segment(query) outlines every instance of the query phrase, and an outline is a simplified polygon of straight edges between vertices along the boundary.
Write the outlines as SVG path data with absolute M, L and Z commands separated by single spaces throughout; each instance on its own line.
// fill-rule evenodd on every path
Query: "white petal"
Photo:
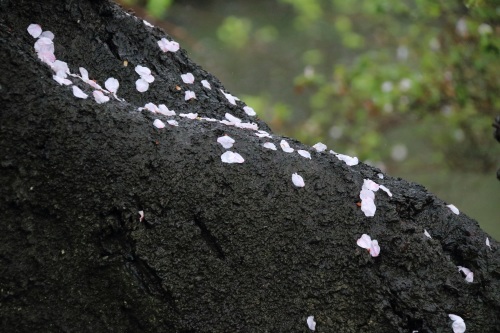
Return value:
M 384 175 L 382 173 L 378 173 L 377 175 L 379 179 L 384 179 Z
M 158 110 L 156 112 L 160 113 L 166 116 L 175 116 L 177 112 L 169 110 L 164 104 L 160 104 L 159 106 L 158 104 Z
M 466 327 L 465 323 L 462 318 L 456 315 L 450 314 L 449 315 L 450 319 L 453 321 L 452 328 L 454 333 L 463 333 L 466 331 Z
M 290 147 L 287 141 L 286 140 L 282 140 L 281 139 L 280 146 L 284 152 L 290 153 L 294 151 L 294 149 Z
M 214 118 L 211 118 L 203 117 L 200 119 L 210 122 L 217 122 L 218 120 Z
M 68 79 L 66 79 L 56 75 L 55 76 L 54 74 L 53 79 L 56 81 L 61 85 L 71 85 L 72 83 L 73 82 Z
M 179 45 L 177 42 L 173 41 L 169 41 L 165 38 L 162 38 L 159 42 L 158 40 L 158 44 L 160 48 L 163 52 L 175 52 L 179 49 Z
M 189 91 L 185 91 L 185 101 L 192 99 L 196 99 L 196 97 L 195 92 L 187 90 Z
M 377 257 L 379 255 L 380 251 L 380 247 L 377 240 L 372 240 L 370 248 L 370 255 L 373 257 Z
M 373 217 L 374 216 L 376 211 L 376 207 L 373 199 L 366 199 L 361 201 L 361 209 L 365 215 L 365 216 L 369 217 Z
M 93 80 L 88 80 L 86 83 L 90 85 L 92 87 L 97 90 L 102 90 L 102 87 Z
M 217 140 L 218 143 L 222 145 L 225 149 L 228 149 L 232 147 L 235 142 L 235 140 L 230 137 L 226 135 L 219 137 Z
M 272 143 L 271 142 L 267 142 L 263 144 L 263 147 L 268 148 L 266 149 L 277 150 L 276 146 Z
M 255 132 L 256 136 L 257 136 L 261 138 L 264 137 L 272 138 L 270 134 L 265 131 L 261 130 L 258 130 L 256 134 Z
M 307 158 L 311 159 L 311 156 L 309 152 L 304 150 L 297 150 L 298 153 L 302 156 L 306 158 Z
M 145 20 L 143 20 L 143 22 L 146 26 L 150 27 L 154 27 L 152 24 Z
M 426 229 L 424 229 L 424 235 L 429 238 L 432 238 L 430 234 L 428 233 Z
M 211 90 L 211 88 L 210 83 L 206 80 L 202 80 L 201 82 L 204 87 Z
M 332 150 L 330 150 L 329 152 L 330 154 L 339 155 L 337 153 Z
M 88 72 L 85 68 L 81 67 L 79 69 L 81 76 L 82 80 L 85 82 L 89 80 Z
M 157 119 L 155 119 L 153 123 L 154 126 L 160 129 L 164 128 L 165 126 L 165 125 L 161 120 Z
M 226 113 L 225 116 L 225 118 L 229 121 L 233 123 L 240 123 L 242 122 L 241 119 L 238 118 L 234 116 L 229 113 Z
M 317 143 L 312 147 L 317 150 L 315 151 L 321 152 L 325 151 L 327 148 L 328 147 L 324 144 L 320 142 Z
M 253 108 L 249 107 L 250 106 L 246 106 L 242 108 L 247 115 L 251 116 L 255 116 L 256 114 L 256 113 Z
M 369 179 L 364 179 L 364 180 L 363 184 L 362 189 L 367 189 L 376 192 L 380 187 L 381 186 Z
M 149 83 L 155 82 L 153 81 L 155 80 L 153 75 L 151 74 L 147 74 L 149 75 L 142 75 L 141 78 L 142 79 Z
M 112 78 L 108 78 L 105 82 L 105 85 L 106 89 L 113 93 L 116 93 L 118 88 L 119 88 L 119 83 L 117 79 L 110 77 Z
M 138 212 L 140 217 L 139 218 L 139 222 L 142 222 L 144 218 L 144 210 L 143 212 L 142 210 Z
M 366 249 L 370 249 L 372 242 L 370 235 L 364 234 L 357 240 L 357 245 L 361 247 Z
M 454 214 L 459 215 L 459 211 L 457 207 L 452 204 L 448 205 L 447 206 Z
M 239 123 L 234 123 L 234 126 L 239 128 L 255 130 L 255 131 L 258 130 L 258 125 L 255 123 L 246 123 L 243 122 Z
M 139 65 L 138 64 L 135 68 L 136 73 L 140 75 L 141 77 L 149 75 L 151 75 L 151 70 L 149 68 Z
M 336 155 L 338 159 L 343 161 L 349 166 L 353 166 L 358 164 L 359 162 L 357 157 L 351 157 L 347 155 L 339 154 Z
M 488 236 L 486 239 L 486 246 L 490 248 L 491 251 L 491 249 L 490 242 Z
M 375 195 L 373 191 L 366 189 L 362 189 L 360 193 L 360 199 L 363 200 L 368 199 L 373 200 L 375 199 Z
M 176 120 L 170 119 L 171 120 L 167 120 L 167 123 L 170 125 L 174 126 L 178 126 L 178 122 Z
M 385 192 L 390 196 L 388 197 L 392 197 L 392 194 L 390 190 L 384 186 L 383 185 L 379 185 L 379 188 Z
M 236 100 L 238 100 L 238 99 L 230 94 L 226 94 L 224 91 L 220 90 L 224 95 L 229 102 L 234 105 L 236 105 Z
M 149 83 L 142 79 L 138 79 L 135 84 L 136 84 L 136 87 L 137 91 L 142 92 L 143 92 L 147 91 L 149 87 Z
M 184 83 L 189 84 L 193 84 L 194 82 L 194 77 L 192 73 L 185 73 L 187 74 L 182 74 L 181 77 Z
M 53 42 L 49 38 L 43 37 L 41 37 L 35 42 L 34 47 L 36 52 L 39 53 L 54 53 L 54 46 Z
M 236 163 L 243 163 L 244 161 L 243 157 L 237 153 L 235 153 L 231 151 L 227 151 L 221 155 L 221 161 L 224 163 L 231 163 L 229 164 Z
M 179 116 L 184 117 L 190 119 L 195 119 L 199 116 L 198 115 L 197 113 L 190 113 L 184 114 L 186 113 L 180 113 Z
M 51 69 L 55 72 L 57 76 L 64 78 L 66 78 L 68 73 L 70 73 L 69 68 L 66 62 L 58 60 L 55 60 L 51 65 Z
M 38 52 L 37 55 L 40 60 L 50 66 L 54 61 L 55 63 L 56 58 L 53 52 L 46 51 L 43 52 Z
M 292 174 L 292 180 L 293 184 L 297 187 L 304 187 L 305 185 L 304 181 L 302 177 L 296 173 Z
M 102 91 L 96 90 L 93 93 L 94 98 L 97 103 L 100 104 L 105 103 L 109 101 L 109 97 L 104 95 Z
M 473 272 L 469 269 L 465 267 L 459 266 L 457 266 L 459 271 L 463 272 L 465 276 L 465 280 L 470 283 L 473 282 Z
M 159 109 L 158 108 L 154 103 L 148 103 L 143 107 L 146 109 L 154 113 L 158 112 Z
M 220 120 L 222 121 L 218 121 L 221 123 L 229 126 L 233 126 L 235 125 L 234 123 L 227 120 Z
M 89 96 L 83 92 L 79 87 L 75 86 L 72 87 L 74 96 L 78 98 L 86 99 Z
M 42 33 L 42 29 L 40 25 L 36 24 L 30 24 L 27 29 L 28 33 L 34 38 L 38 38 L 41 34 Z
M 316 323 L 314 319 L 314 316 L 309 316 L 307 319 L 307 324 L 310 330 L 315 331 Z
M 43 38 L 41 37 L 47 38 L 51 40 L 53 40 L 55 36 L 54 35 L 51 31 L 45 31 L 38 37 Z

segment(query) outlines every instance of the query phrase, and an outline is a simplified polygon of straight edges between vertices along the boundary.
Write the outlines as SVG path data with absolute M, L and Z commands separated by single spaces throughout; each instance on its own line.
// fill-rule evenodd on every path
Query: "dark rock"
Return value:
M 490 237 L 491 249 L 484 244 L 487 236 L 469 216 L 453 214 L 445 203 L 420 186 L 393 177 L 377 178 L 379 171 L 362 163 L 351 168 L 330 153 L 321 153 L 290 139 L 293 148 L 310 150 L 313 159 L 261 148 L 266 140 L 279 145 L 281 138 L 260 139 L 251 131 L 213 122 L 176 117 L 179 127 L 154 128 L 153 119 L 168 119 L 139 108 L 150 102 L 163 103 L 177 112 L 223 119 L 226 111 L 269 131 L 266 124 L 242 112 L 243 102 L 231 106 L 219 89 L 226 90 L 218 80 L 190 60 L 184 51 L 162 53 L 156 42 L 166 34 L 158 28 L 151 28 L 107 1 L 0 1 L 0 22 L 0 99 L 2 108 L 0 112 L 0 331 L 10 332 L 309 332 L 306 317 L 315 316 L 317 332 L 452 332 L 449 313 L 462 316 L 469 332 L 500 332 L 500 267 L 499 244 Z M 92 97 L 92 89 L 76 77 L 68 78 L 91 96 L 85 100 L 74 97 L 70 87 L 60 85 L 52 79 L 53 71 L 38 59 L 33 46 L 36 40 L 25 31 L 31 22 L 55 33 L 55 57 L 68 63 L 72 74 L 81 66 L 101 85 L 111 76 L 120 82 L 118 96 L 126 100 L 97 104 Z M 367 218 L 356 204 L 365 177 L 390 188 L 393 198 L 380 191 L 376 193 L 377 213 Z M 237 140 L 232 149 L 246 158 L 243 164 L 222 164 L 220 157 L 225 150 L 215 140 L 225 133 Z M 156 78 L 146 93 L 135 90 L 135 65 L 149 66 Z M 382 251 L 376 259 L 355 243 L 364 232 L 378 240 Z M 305 178 L 305 188 L 294 188 L 290 177 L 296 171 Z M 465 266 L 474 272 L 474 282 L 467 283 L 456 267 Z M 197 80 L 193 85 L 184 84 L 179 75 L 191 71 Z M 184 90 L 194 90 L 198 99 L 185 102 Z M 209 80 L 212 90 L 201 87 L 201 79 Z M 423 236 L 425 228 L 433 238 Z M 145 213 L 142 223 L 137 212 Z

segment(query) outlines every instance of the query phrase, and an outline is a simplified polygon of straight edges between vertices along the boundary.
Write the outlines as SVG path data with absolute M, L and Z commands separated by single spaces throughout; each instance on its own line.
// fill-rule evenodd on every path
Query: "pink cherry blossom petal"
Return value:
M 307 319 L 307 324 L 309 328 L 311 331 L 315 331 L 316 323 L 314 319 L 314 316 L 309 316 Z
M 211 86 L 209 82 L 206 80 L 202 80 L 201 82 L 204 87 L 211 90 Z
M 79 67 L 79 69 L 81 76 L 82 80 L 85 82 L 89 80 L 88 71 L 84 68 L 83 67 Z
M 70 74 L 69 68 L 67 63 L 63 61 L 57 60 L 56 60 L 51 64 L 51 68 L 56 74 L 56 75 L 62 78 L 67 78 L 67 75 Z
M 55 76 L 54 74 L 53 79 L 61 85 L 71 85 L 72 83 L 73 82 L 68 79 L 66 79 L 56 75 Z
M 234 105 L 236 105 L 236 101 L 239 100 L 238 98 L 228 93 L 226 93 L 222 90 L 220 90 L 224 95 L 229 102 Z
M 485 241 L 486 246 L 490 248 L 491 251 L 491 247 L 490 242 L 488 237 L 486 237 L 486 243 Z
M 178 126 L 178 122 L 176 120 L 170 119 L 166 121 L 168 122 L 167 123 L 170 125 L 174 126 Z
M 373 217 L 375 214 L 376 210 L 376 206 L 373 199 L 366 199 L 361 201 L 361 209 L 365 215 L 365 216 L 369 217 Z
M 110 77 L 105 81 L 105 85 L 106 89 L 115 94 L 117 93 L 117 89 L 119 88 L 119 83 L 117 79 Z
M 292 153 L 294 150 L 295 149 L 291 148 L 286 140 L 281 140 L 280 145 L 280 146 L 284 152 L 288 153 Z
M 459 272 L 460 272 L 464 273 L 465 277 L 465 280 L 470 283 L 474 282 L 473 281 L 473 276 L 474 276 L 473 272 L 469 269 L 465 267 L 461 266 L 457 266 Z
M 165 38 L 162 38 L 162 39 L 158 41 L 158 45 L 163 52 L 175 52 L 179 50 L 179 45 L 177 42 L 173 41 L 169 41 Z
M 47 38 L 51 40 L 53 40 L 55 38 L 54 34 L 50 31 L 43 31 L 41 35 L 38 37 L 43 38 L 41 37 Z
M 385 192 L 390 196 L 388 197 L 392 197 L 392 194 L 390 190 L 383 185 L 379 185 L 379 188 Z
M 231 164 L 236 163 L 243 163 L 244 161 L 243 157 L 239 154 L 231 151 L 227 151 L 221 155 L 221 160 L 223 163 L 227 163 Z
M 151 70 L 145 66 L 137 65 L 135 68 L 136 73 L 140 75 L 141 77 L 144 76 L 151 75 Z
M 311 158 L 311 156 L 309 152 L 304 150 L 297 150 L 298 154 L 306 158 L 312 159 Z
M 453 333 L 464 333 L 466 330 L 466 326 L 464 320 L 459 316 L 453 314 L 449 314 L 449 318 L 453 321 L 452 325 Z
M 198 115 L 197 113 L 180 113 L 179 116 L 184 117 L 190 119 L 195 119 L 199 116 Z
M 320 142 L 316 143 L 313 147 L 316 151 L 321 152 L 325 151 L 327 148 L 328 147 L 324 144 Z
M 158 109 L 159 110 L 155 111 L 166 116 L 175 116 L 177 112 L 169 110 L 164 104 L 160 104 L 159 106 L 158 104 Z
M 28 33 L 34 38 L 38 38 L 42 33 L 42 29 L 40 25 L 36 24 L 30 24 L 27 29 Z
M 249 123 L 241 122 L 239 123 L 234 123 L 234 126 L 240 128 L 254 130 L 258 130 L 258 125 L 255 123 Z
M 140 210 L 142 211 L 138 211 L 139 215 L 139 222 L 142 222 L 144 219 L 144 211 Z
M 459 211 L 457 207 L 452 204 L 450 204 L 446 206 L 454 213 L 454 214 L 459 215 Z
M 429 238 L 431 239 L 432 238 L 430 234 L 429 234 L 427 230 L 424 229 L 424 235 Z
M 255 116 L 256 114 L 256 113 L 253 108 L 249 107 L 250 106 L 247 106 L 243 107 L 244 112 L 249 116 Z
M 54 53 L 54 45 L 51 39 L 45 37 L 41 37 L 35 42 L 34 47 L 36 52 L 39 53 L 43 53 L 41 52 L 48 53 Z
M 375 195 L 373 191 L 365 189 L 362 189 L 360 193 L 360 198 L 361 200 L 365 200 L 368 199 L 373 200 L 375 199 Z
M 154 126 L 160 129 L 164 128 L 165 126 L 165 125 L 161 120 L 157 119 L 155 119 L 153 123 Z
M 148 26 L 149 27 L 154 27 L 154 25 L 153 25 L 149 22 L 145 20 L 143 20 L 144 25 Z
M 370 235 L 364 234 L 357 240 L 357 245 L 365 249 L 370 249 L 372 242 Z
M 187 74 L 182 74 L 181 77 L 184 83 L 189 84 L 193 84 L 194 82 L 194 77 L 192 73 L 185 73 Z
M 297 187 L 304 187 L 305 185 L 304 181 L 302 177 L 296 173 L 292 174 L 292 180 L 293 184 Z
M 83 92 L 80 88 L 74 85 L 75 86 L 72 86 L 73 93 L 75 97 L 84 99 L 88 98 L 88 95 Z
M 255 132 L 256 136 L 257 136 L 261 138 L 263 137 L 272 138 L 272 136 L 267 132 L 262 130 L 258 130 L 256 134 Z
M 144 107 L 144 109 L 148 110 L 154 113 L 157 113 L 159 111 L 158 106 L 157 106 L 153 103 L 147 103 Z
M 242 121 L 242 120 L 234 116 L 229 113 L 226 113 L 225 116 L 225 118 L 229 121 L 233 123 L 241 123 Z
M 358 158 L 357 157 L 353 157 L 346 155 L 340 154 L 338 154 L 336 155 L 338 159 L 343 161 L 349 166 L 353 166 L 358 164 L 359 162 Z
M 191 91 L 187 90 L 189 91 L 185 91 L 185 101 L 191 100 L 192 99 L 196 99 L 196 97 L 195 92 Z
M 142 79 L 138 79 L 135 84 L 136 84 L 136 87 L 137 91 L 142 92 L 143 92 L 147 91 L 149 87 L 149 83 Z
M 379 255 L 380 251 L 380 247 L 377 240 L 372 240 L 372 242 L 370 248 L 370 255 L 373 257 L 377 257 Z
M 271 142 L 267 142 L 263 144 L 263 147 L 269 149 L 273 150 L 277 150 L 276 146 L 272 143 Z
M 226 135 L 219 137 L 217 140 L 218 143 L 222 145 L 225 149 L 228 149 L 232 147 L 235 142 L 235 140 L 230 137 Z
M 369 179 L 364 179 L 364 180 L 363 184 L 362 189 L 367 189 L 376 192 L 380 187 L 381 186 Z
M 99 104 L 100 104 L 108 102 L 110 98 L 108 96 L 104 95 L 102 91 L 97 90 L 93 91 L 94 100 Z

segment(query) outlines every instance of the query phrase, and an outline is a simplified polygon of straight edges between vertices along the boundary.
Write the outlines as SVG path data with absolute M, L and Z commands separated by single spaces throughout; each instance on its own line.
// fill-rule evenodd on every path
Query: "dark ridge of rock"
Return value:
M 453 332 L 448 314 L 462 316 L 469 332 L 500 332 L 500 268 L 499 243 L 490 238 L 491 248 L 485 246 L 487 236 L 469 216 L 453 214 L 445 203 L 418 185 L 388 176 L 378 179 L 379 170 L 362 164 L 350 167 L 328 152 L 320 153 L 294 140 L 286 138 L 293 148 L 310 151 L 312 159 L 278 149 L 282 137 L 258 138 L 255 131 L 203 120 L 178 117 L 179 113 L 196 113 L 200 116 L 222 120 L 227 112 L 268 131 L 266 123 L 245 114 L 242 101 L 232 106 L 219 89 L 226 90 L 218 80 L 190 60 L 185 51 L 162 53 L 156 42 L 167 35 L 106 1 L 5 1 L 0 1 L 0 102 L 0 229 L 0 332 L 310 332 L 305 320 L 314 315 L 317 332 Z M 39 60 L 33 46 L 36 40 L 25 29 L 34 22 L 53 32 L 56 58 L 68 63 L 72 74 L 83 66 L 102 87 L 109 76 L 119 80 L 118 99 L 97 105 L 90 86 L 74 76 L 68 78 L 90 96 L 87 100 L 74 97 L 71 87 L 60 85 L 52 79 L 54 72 Z M 376 216 L 367 218 L 357 205 L 364 179 L 370 179 L 391 189 L 393 197 L 380 190 L 375 194 Z M 241 164 L 223 164 L 220 157 L 225 151 L 216 139 L 226 133 L 236 141 L 231 149 L 246 160 Z M 137 92 L 135 65 L 150 67 L 155 79 L 146 93 Z M 355 243 L 364 233 L 379 241 L 381 253 L 375 258 Z M 167 117 L 138 109 L 150 101 L 176 111 L 178 116 Z M 152 125 L 155 119 L 176 119 L 180 124 L 159 129 Z M 474 273 L 473 283 L 467 283 L 456 266 L 466 267 Z M 302 189 L 292 185 L 292 173 L 301 174 L 306 184 Z M 194 73 L 195 84 L 183 84 L 180 74 Z M 184 91 L 194 90 L 197 100 L 184 101 Z M 267 141 L 278 145 L 277 152 L 261 147 Z M 204 78 L 211 83 L 211 91 L 199 84 Z M 424 237 L 424 228 L 433 238 Z M 139 211 L 145 212 L 140 222 Z

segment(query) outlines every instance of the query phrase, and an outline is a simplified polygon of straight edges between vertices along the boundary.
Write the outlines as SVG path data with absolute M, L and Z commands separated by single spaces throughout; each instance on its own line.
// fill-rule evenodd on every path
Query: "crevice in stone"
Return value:
M 194 221 L 195 225 L 201 230 L 201 235 L 204 240 L 213 253 L 221 260 L 225 260 L 226 256 L 216 237 L 211 234 L 206 225 L 200 218 L 199 216 L 195 216 Z

